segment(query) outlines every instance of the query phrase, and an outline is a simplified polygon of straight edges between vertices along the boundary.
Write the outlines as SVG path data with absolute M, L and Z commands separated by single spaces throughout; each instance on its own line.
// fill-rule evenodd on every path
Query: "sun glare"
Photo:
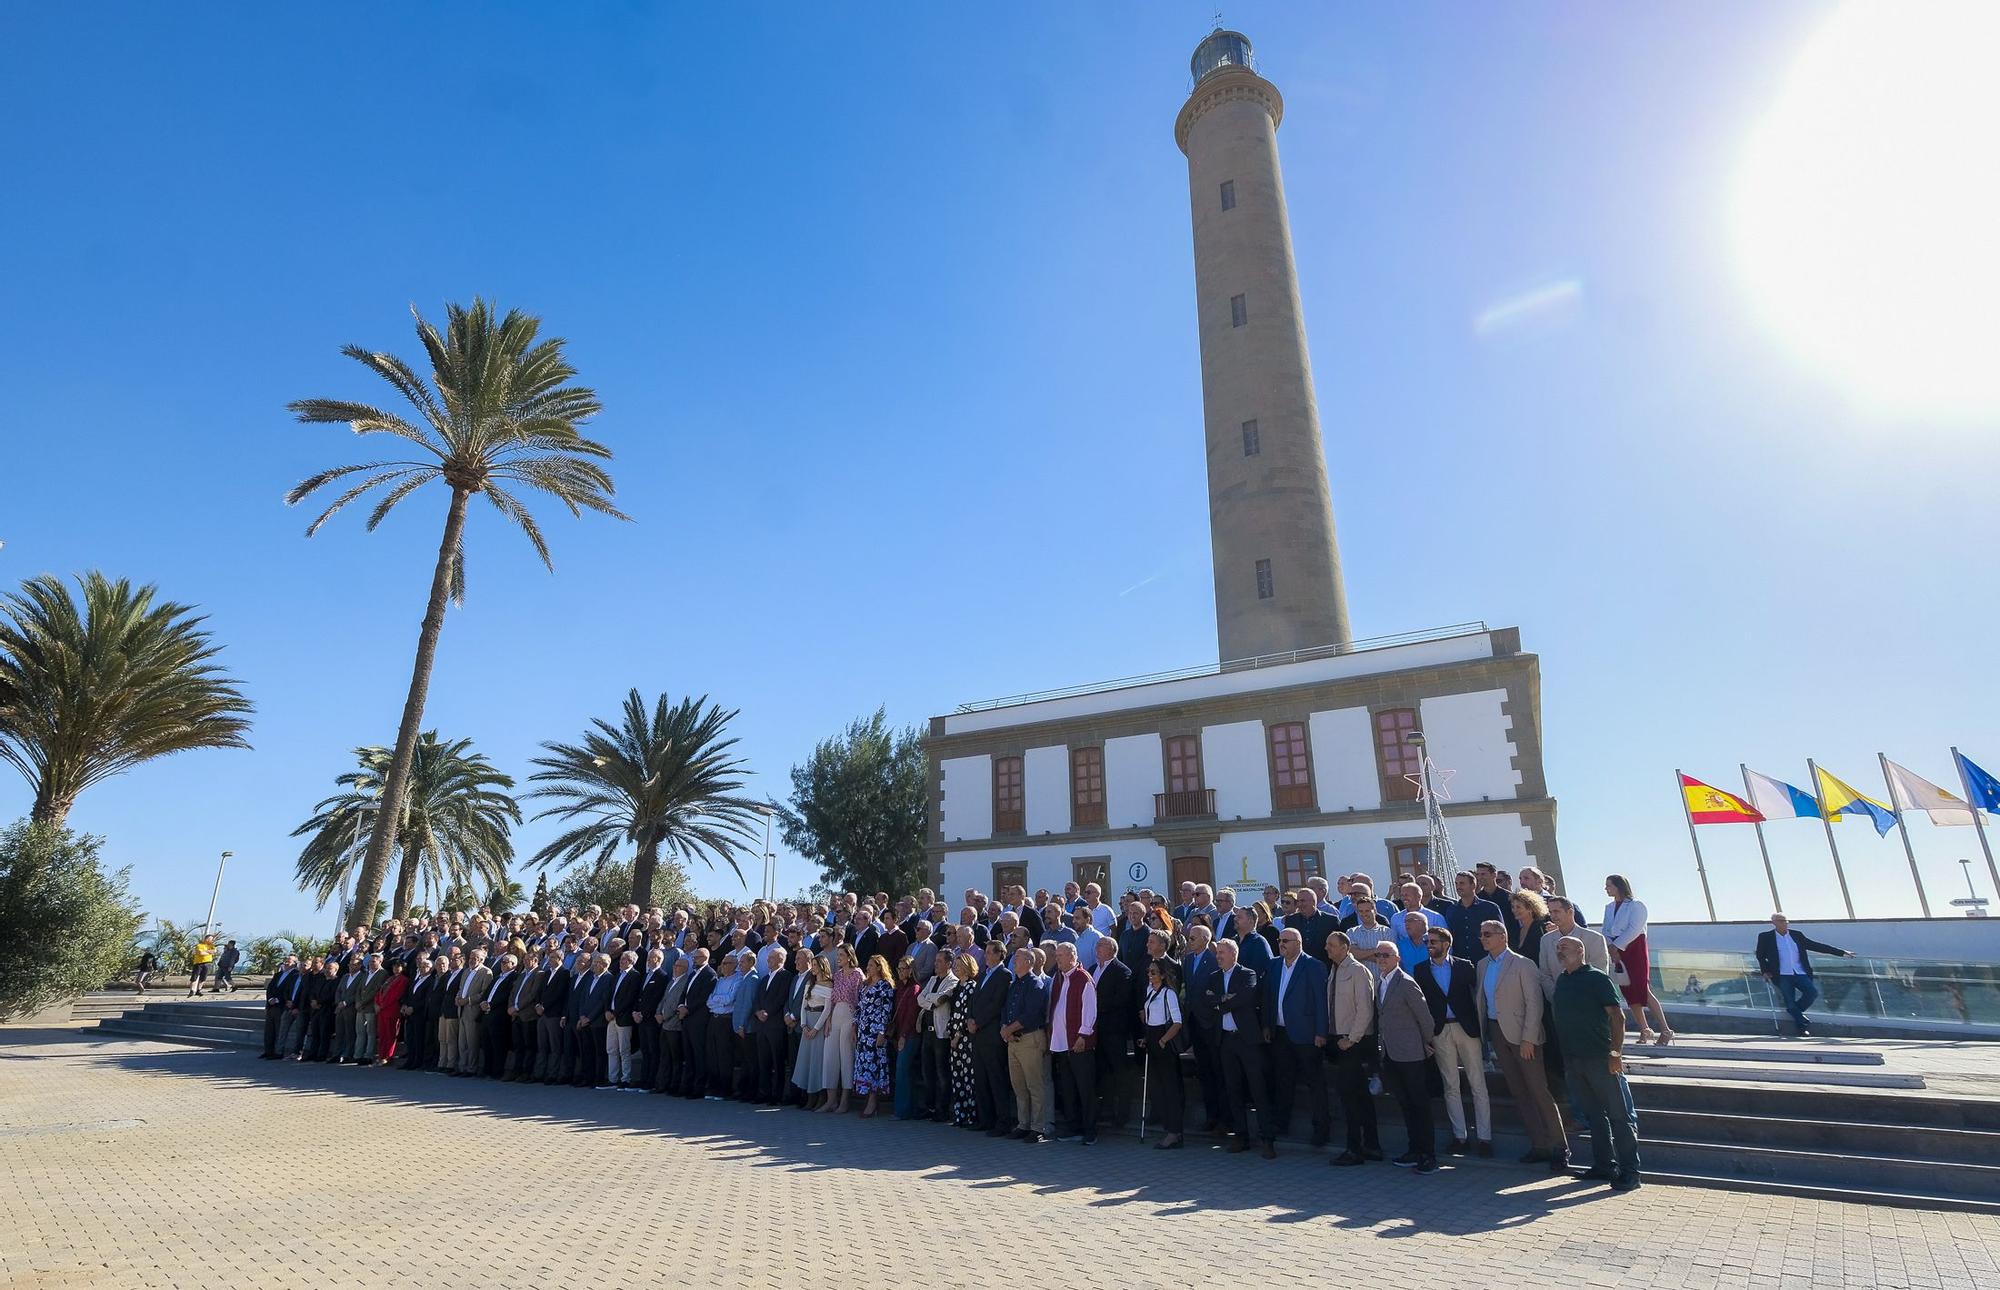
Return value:
M 1958 418 L 2000 413 L 2000 69 L 2000 3 L 1921 0 L 1915 3 L 1852 3 L 1824 22 L 1787 73 L 1774 105 L 1749 139 L 1735 196 L 1735 242 L 1756 306 L 1788 347 L 1862 403 L 1891 411 Z

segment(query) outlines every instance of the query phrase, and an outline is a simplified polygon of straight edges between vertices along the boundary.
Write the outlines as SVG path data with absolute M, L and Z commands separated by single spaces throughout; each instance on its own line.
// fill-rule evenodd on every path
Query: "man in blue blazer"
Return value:
M 1289 1133 L 1298 1082 L 1306 1083 L 1312 1122 L 1312 1146 L 1322 1147 L 1330 1140 L 1331 1127 L 1324 1047 L 1327 1040 L 1328 970 L 1319 960 L 1305 954 L 1303 933 L 1289 925 L 1281 931 L 1279 958 L 1263 976 L 1265 1036 L 1272 1059 L 1271 1068 L 1273 1116 L 1277 1135 Z
M 1191 994 L 1189 1010 L 1215 1047 L 1224 1077 L 1227 1123 L 1232 1133 L 1227 1150 L 1237 1154 L 1247 1149 L 1250 1136 L 1249 1108 L 1255 1105 L 1264 1159 L 1275 1158 L 1276 1127 L 1263 1055 L 1262 990 L 1257 972 L 1239 964 L 1236 942 L 1226 939 L 1215 943 L 1216 968 L 1205 974 L 1198 990 Z
M 1227 1116 L 1225 1083 L 1216 1045 L 1205 1026 L 1190 1026 L 1190 1047 L 1195 1059 L 1198 1083 L 1203 1097 L 1205 1131 L 1214 1132 L 1221 1128 Z M 1184 999 L 1191 1003 L 1200 997 L 1207 976 L 1216 971 L 1216 957 L 1211 945 L 1210 928 L 1197 924 L 1189 929 L 1187 945 L 1182 964 Z

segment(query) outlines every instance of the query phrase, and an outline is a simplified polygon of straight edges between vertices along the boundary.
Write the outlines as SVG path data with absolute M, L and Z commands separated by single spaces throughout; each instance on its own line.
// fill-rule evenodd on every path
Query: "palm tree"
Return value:
M 401 859 L 390 912 L 403 918 L 415 900 L 420 875 L 428 892 L 463 881 L 502 882 L 513 854 L 509 830 L 521 822 L 521 811 L 510 794 L 515 780 L 493 767 L 482 754 L 471 752 L 469 739 L 443 743 L 434 731 L 424 731 L 417 741 L 396 843 Z M 311 835 L 296 864 L 300 888 L 311 891 L 321 906 L 345 885 L 357 866 L 354 845 L 362 819 L 374 809 L 394 760 L 390 749 L 372 745 L 355 750 L 360 767 L 336 778 L 343 791 L 316 803 L 314 816 L 294 830 L 292 836 Z M 357 898 L 354 908 L 366 908 Z
M 61 826 L 83 789 L 150 759 L 194 748 L 249 748 L 245 737 L 252 706 L 214 660 L 219 650 L 190 606 L 156 599 L 156 586 L 138 587 L 93 571 L 80 576 L 81 607 L 59 579 L 45 575 L 29 580 L 0 606 L 0 755 L 33 785 L 32 820 Z
M 371 843 L 357 882 L 357 907 L 366 907 L 378 897 L 396 839 L 387 822 L 401 810 L 447 603 L 464 601 L 464 532 L 470 499 L 479 494 L 522 530 L 547 568 L 553 568 L 540 527 L 511 489 L 519 486 L 553 495 L 575 516 L 585 509 L 627 519 L 611 502 L 614 483 L 597 461 L 610 458 L 610 449 L 581 435 L 577 427 L 601 409 L 594 390 L 569 383 L 575 374 L 558 337 L 537 341 L 540 319 L 515 310 L 496 320 L 492 307 L 477 297 L 470 308 L 448 304 L 446 330 L 442 335 L 413 308 L 417 333 L 432 371 L 428 385 L 409 364 L 395 356 L 350 345 L 341 351 L 390 384 L 418 413 L 414 420 L 366 404 L 334 399 L 304 399 L 288 405 L 302 423 L 346 423 L 358 434 L 388 434 L 414 446 L 415 460 L 392 459 L 335 467 L 307 478 L 286 495 L 294 505 L 329 483 L 360 474 L 306 529 L 308 537 L 344 506 L 374 489 L 384 489 L 365 525 L 371 532 L 399 502 L 426 483 L 441 480 L 449 491 L 449 502 L 412 674 Z
M 737 711 L 722 711 L 702 696 L 671 705 L 664 694 L 657 699 L 650 717 L 638 690 L 632 689 L 625 700 L 620 727 L 598 718 L 580 745 L 543 743 L 548 756 L 535 759 L 531 781 L 549 784 L 524 796 L 559 800 L 532 818 L 583 819 L 532 856 L 531 865 L 564 867 L 593 853 L 592 868 L 604 866 L 623 842 L 635 845 L 632 900 L 647 904 L 661 853 L 683 862 L 698 859 L 711 868 L 719 858 L 741 877 L 736 854 L 754 844 L 757 803 L 734 794 L 742 787 L 743 763 L 729 754 L 736 741 L 723 735 Z
M 491 888 L 483 904 L 497 913 L 510 913 L 523 902 L 524 890 L 519 882 L 503 877 Z

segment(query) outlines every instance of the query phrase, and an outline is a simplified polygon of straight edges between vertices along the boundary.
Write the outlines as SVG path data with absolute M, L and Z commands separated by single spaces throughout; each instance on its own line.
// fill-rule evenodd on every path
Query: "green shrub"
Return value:
M 105 874 L 99 863 L 100 838 L 75 833 L 63 826 L 20 821 L 0 832 L 0 1019 L 32 1012 L 103 985 L 130 967 L 130 946 L 141 916 L 127 891 L 128 870 Z

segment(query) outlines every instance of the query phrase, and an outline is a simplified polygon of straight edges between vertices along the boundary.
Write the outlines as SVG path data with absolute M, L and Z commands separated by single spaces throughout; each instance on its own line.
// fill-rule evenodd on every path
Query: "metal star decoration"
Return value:
M 1455 769 L 1437 768 L 1434 763 L 1429 763 L 1430 782 L 1440 800 L 1452 800 L 1448 787 L 1449 781 L 1456 773 Z M 1402 777 L 1417 788 L 1419 801 L 1426 800 L 1427 790 L 1424 774 L 1420 773 L 1415 775 L 1406 775 Z

